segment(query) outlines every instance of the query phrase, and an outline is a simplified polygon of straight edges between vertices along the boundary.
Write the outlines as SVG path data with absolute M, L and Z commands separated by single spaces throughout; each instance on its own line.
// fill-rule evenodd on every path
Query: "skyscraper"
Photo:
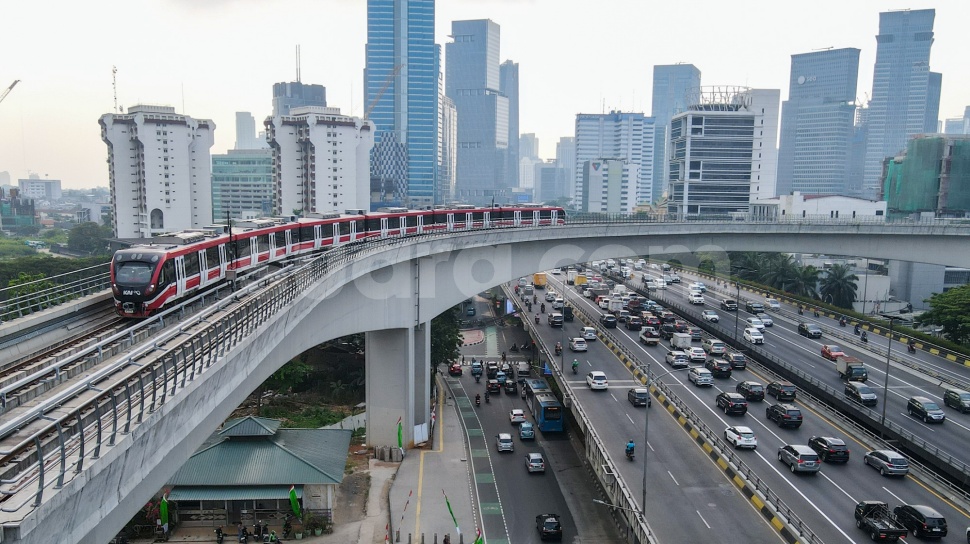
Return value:
M 377 126 L 371 165 L 371 191 L 380 192 L 383 204 L 395 202 L 415 207 L 435 204 L 438 157 L 438 91 L 439 53 L 434 42 L 435 0 L 367 0 L 368 21 L 364 79 L 366 117 Z
M 236 137 L 234 150 L 243 150 L 268 149 L 269 147 L 267 142 L 257 134 L 254 116 L 249 112 L 236 112 Z
M 556 150 L 557 175 L 561 177 L 560 183 L 564 190 L 564 197 L 572 198 L 575 193 L 576 165 L 576 148 L 575 137 L 561 137 L 557 143 Z
M 225 220 L 227 216 L 234 218 L 268 217 L 277 213 L 275 204 L 276 194 L 274 182 L 273 152 L 268 147 L 264 149 L 245 148 L 229 150 L 227 154 L 212 154 L 212 179 L 211 183 L 212 201 L 212 216 L 215 221 Z
M 783 196 L 795 191 L 807 194 L 848 194 L 848 178 L 851 141 L 854 129 L 855 103 L 860 49 L 845 48 L 792 55 L 788 101 L 782 102 L 781 125 L 781 139 L 778 158 L 777 193 Z
M 646 116 L 642 113 L 626 113 L 612 110 L 609 114 L 578 114 L 576 118 L 575 149 L 576 160 L 574 202 L 578 203 L 588 201 L 582 191 L 583 183 L 583 166 L 585 162 L 595 160 L 615 159 L 639 165 L 636 169 L 628 168 L 622 169 L 623 175 L 635 175 L 637 180 L 624 180 L 622 184 L 634 193 L 630 198 L 631 206 L 652 202 L 652 174 L 653 170 L 655 125 L 654 118 Z
M 930 71 L 930 52 L 933 41 L 934 9 L 881 12 L 871 99 L 869 104 L 867 142 L 864 166 L 863 196 L 870 199 L 876 195 L 881 178 L 883 161 L 906 148 L 907 141 L 913 134 L 936 133 L 942 75 Z
M 325 86 L 313 84 L 305 84 L 300 81 L 293 82 L 282 82 L 273 84 L 273 116 L 284 115 L 289 115 L 292 108 L 310 106 L 327 107 Z
M 652 175 L 652 199 L 656 200 L 661 197 L 666 187 L 667 171 L 666 147 L 669 134 L 671 118 L 686 109 L 688 96 L 695 96 L 699 93 L 701 74 L 700 70 L 692 64 L 677 64 L 673 65 L 654 65 L 651 115 L 656 119 L 653 154 L 654 160 Z
M 519 173 L 518 169 L 519 159 L 519 149 L 517 143 L 519 139 L 519 64 L 508 59 L 500 65 L 500 92 L 508 98 L 509 107 L 508 124 L 509 128 L 507 158 L 505 162 L 506 176 L 506 187 L 519 187 Z
M 446 44 L 446 95 L 454 101 L 458 115 L 458 153 L 456 190 L 459 199 L 477 204 L 489 204 L 492 200 L 505 201 L 510 195 L 505 168 L 509 143 L 509 99 L 501 93 L 500 68 L 500 26 L 491 20 L 452 21 L 452 42 Z

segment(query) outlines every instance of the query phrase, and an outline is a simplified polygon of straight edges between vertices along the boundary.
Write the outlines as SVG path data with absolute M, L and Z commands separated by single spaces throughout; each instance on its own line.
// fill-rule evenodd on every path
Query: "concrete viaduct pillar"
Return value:
M 406 449 L 414 448 L 416 440 L 415 427 L 424 425 L 422 434 L 419 429 L 418 440 L 425 441 L 430 430 L 430 323 L 423 323 L 416 327 L 388 329 L 366 333 L 366 351 L 365 356 L 367 418 L 366 422 L 367 444 L 379 446 L 398 446 L 398 420 L 402 426 L 402 446 Z

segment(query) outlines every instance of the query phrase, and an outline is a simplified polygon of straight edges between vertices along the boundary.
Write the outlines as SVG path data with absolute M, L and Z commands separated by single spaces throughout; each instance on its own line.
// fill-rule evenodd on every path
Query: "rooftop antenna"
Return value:
M 113 64 L 112 69 L 112 80 L 114 99 L 114 110 L 118 113 L 122 113 L 118 105 L 117 96 L 117 91 L 116 78 L 117 68 Z
M 301 69 L 300 50 L 300 46 L 298 43 L 296 46 L 296 81 L 301 83 Z

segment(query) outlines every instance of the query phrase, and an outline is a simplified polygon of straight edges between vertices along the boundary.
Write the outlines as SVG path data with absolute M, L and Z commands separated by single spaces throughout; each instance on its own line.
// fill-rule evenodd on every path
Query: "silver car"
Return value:
M 525 457 L 526 466 L 529 473 L 536 472 L 545 472 L 545 464 L 541 453 L 528 453 Z
M 866 453 L 863 459 L 864 464 L 872 467 L 880 472 L 882 476 L 893 475 L 905 476 L 909 471 L 908 459 L 894 450 L 874 450 Z
M 496 438 L 496 444 L 498 452 L 508 451 L 513 453 L 514 447 L 511 433 L 499 433 Z
M 778 449 L 778 460 L 788 465 L 792 473 L 801 472 L 808 472 L 813 474 L 817 474 L 822 466 L 817 453 L 813 449 L 806 445 L 797 445 L 789 444 Z
M 768 314 L 764 313 L 758 313 L 757 316 L 762 322 L 765 327 L 773 327 L 773 320 Z
M 705 368 L 699 367 L 692 367 L 688 372 L 688 380 L 692 382 L 697 386 L 706 386 L 710 387 L 713 386 L 713 376 L 711 372 Z

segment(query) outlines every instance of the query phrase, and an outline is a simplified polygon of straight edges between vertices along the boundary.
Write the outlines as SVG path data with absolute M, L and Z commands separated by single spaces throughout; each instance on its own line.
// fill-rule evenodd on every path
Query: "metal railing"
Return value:
M 105 263 L 75 271 L 0 289 L 0 322 L 5 322 L 38 312 L 69 301 L 110 289 L 109 264 Z

